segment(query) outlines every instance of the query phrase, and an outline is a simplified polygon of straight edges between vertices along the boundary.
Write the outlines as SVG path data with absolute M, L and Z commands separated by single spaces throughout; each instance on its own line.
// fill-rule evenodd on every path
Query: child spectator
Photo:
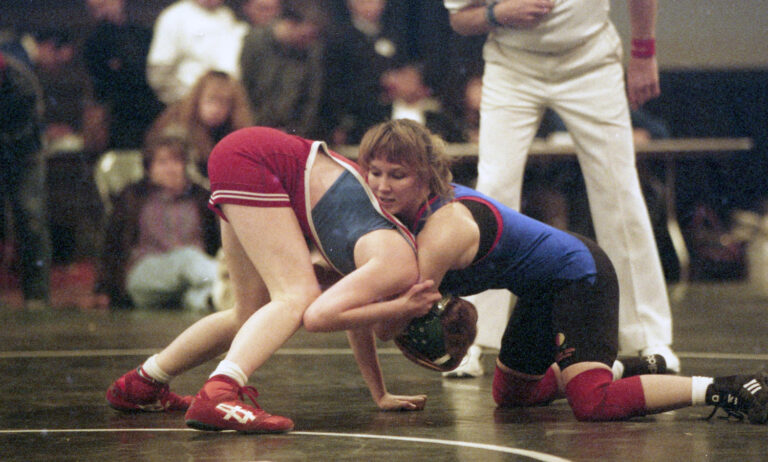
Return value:
M 479 116 L 482 87 L 482 76 L 472 76 L 466 83 L 464 87 L 463 103 L 462 107 L 463 111 L 462 118 L 462 129 L 464 137 L 467 142 L 477 143 L 479 138 L 479 132 L 480 114 Z
M 190 150 L 186 140 L 173 137 L 152 139 L 144 149 L 144 159 L 147 178 L 126 188 L 119 196 L 109 220 L 96 289 L 98 304 L 103 307 L 132 305 L 142 308 L 177 306 L 199 313 L 210 309 L 210 299 L 216 272 L 215 254 L 220 245 L 218 226 L 214 215 L 207 207 L 209 191 L 191 182 L 186 172 L 186 167 Z

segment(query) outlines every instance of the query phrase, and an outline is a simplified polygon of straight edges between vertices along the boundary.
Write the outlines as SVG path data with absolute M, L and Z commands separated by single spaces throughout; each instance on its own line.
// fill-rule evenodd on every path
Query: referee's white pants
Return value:
M 617 271 L 620 288 L 619 343 L 622 354 L 635 354 L 646 347 L 668 345 L 672 343 L 672 328 L 669 301 L 657 247 L 637 174 L 631 124 L 624 82 L 620 41 L 613 27 L 608 28 L 578 50 L 559 55 L 546 55 L 498 49 L 493 42 L 486 43 L 481 114 L 477 189 L 519 210 L 526 157 L 545 110 L 548 106 L 560 115 L 573 139 L 586 186 L 597 241 L 610 257 Z M 480 311 L 478 343 L 485 346 L 498 347 L 508 313 L 511 300 L 507 291 L 478 295 L 473 301 Z

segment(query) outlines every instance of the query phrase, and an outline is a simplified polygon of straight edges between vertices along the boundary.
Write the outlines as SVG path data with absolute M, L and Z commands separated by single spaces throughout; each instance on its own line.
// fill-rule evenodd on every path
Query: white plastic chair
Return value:
M 96 163 L 94 170 L 94 178 L 96 186 L 107 216 L 113 211 L 113 199 L 127 186 L 142 179 L 145 174 L 142 159 L 142 153 L 138 150 L 112 150 L 103 153 Z

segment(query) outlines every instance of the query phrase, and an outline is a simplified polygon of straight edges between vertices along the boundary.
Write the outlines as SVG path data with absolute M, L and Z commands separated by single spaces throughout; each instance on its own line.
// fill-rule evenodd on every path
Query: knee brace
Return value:
M 497 366 L 495 371 L 492 390 L 494 400 L 498 406 L 507 407 L 515 407 L 545 405 L 554 400 L 557 394 L 558 386 L 553 369 L 549 368 L 544 376 L 541 380 L 527 380 L 512 374 L 505 373 Z
M 645 415 L 645 398 L 640 377 L 636 376 L 612 382 L 612 371 L 598 368 L 585 371 L 573 378 L 566 386 L 566 396 L 577 420 L 582 421 L 600 421 L 623 420 L 636 416 Z

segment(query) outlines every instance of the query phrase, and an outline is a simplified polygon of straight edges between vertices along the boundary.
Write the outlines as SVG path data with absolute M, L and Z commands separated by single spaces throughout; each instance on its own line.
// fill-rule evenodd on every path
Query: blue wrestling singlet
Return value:
M 476 220 L 481 231 L 481 252 L 485 246 L 488 252 L 478 255 L 473 263 L 466 268 L 447 272 L 440 286 L 440 292 L 461 296 L 474 294 L 490 289 L 506 289 L 520 296 L 533 289 L 545 287 L 555 281 L 595 278 L 596 270 L 594 259 L 586 245 L 577 237 L 526 216 L 468 187 L 454 184 L 455 200 L 462 202 L 474 201 L 487 208 L 492 220 Z M 433 212 L 446 203 L 438 199 L 429 204 L 429 209 Z M 416 233 L 422 227 L 427 217 L 426 207 L 417 225 Z M 468 206 L 475 215 L 474 206 Z M 482 242 L 491 242 L 486 247 Z
M 360 237 L 372 231 L 379 229 L 398 229 L 395 225 L 376 210 L 363 186 L 350 171 L 344 171 L 318 202 L 312 210 L 310 219 L 313 223 L 318 245 L 328 261 L 336 270 L 343 274 L 348 274 L 355 269 L 354 251 L 355 245 Z

